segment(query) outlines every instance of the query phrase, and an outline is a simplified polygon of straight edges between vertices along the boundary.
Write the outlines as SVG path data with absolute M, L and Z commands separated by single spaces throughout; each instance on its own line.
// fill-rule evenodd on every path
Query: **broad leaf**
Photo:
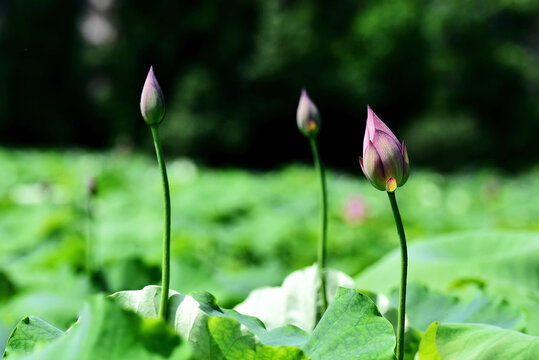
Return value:
M 539 304 L 539 290 L 536 286 L 539 282 L 539 234 L 530 233 L 499 231 L 475 231 L 442 236 L 424 242 L 412 243 L 409 247 L 409 264 L 408 281 L 426 284 L 429 288 L 445 291 L 462 281 L 474 281 L 487 286 L 488 291 L 511 295 L 506 298 L 510 303 L 525 312 L 527 317 L 526 332 L 539 336 Z M 392 288 L 398 287 L 400 274 L 400 250 L 397 249 L 361 273 L 356 278 L 356 287 L 388 295 Z
M 444 294 L 417 284 L 409 284 L 407 288 L 406 315 L 409 325 L 423 332 L 427 329 L 432 322 L 437 321 L 445 323 L 481 323 L 495 325 L 504 328 L 516 330 L 522 330 L 525 322 L 523 314 L 511 306 L 506 300 L 499 296 L 489 295 L 482 292 L 477 292 L 471 301 L 464 301 L 455 296 Z M 391 293 L 391 303 L 396 309 L 398 306 L 398 288 Z
M 77 318 L 77 314 L 84 305 L 84 301 L 81 299 L 79 294 L 69 297 L 65 294 L 56 294 L 49 292 L 24 292 L 14 296 L 7 302 L 1 304 L 0 309 L 0 339 L 0 353 L 4 353 L 4 347 L 7 343 L 8 338 L 14 328 L 19 322 L 20 319 L 26 317 L 30 308 L 34 318 L 46 319 L 56 327 L 64 329 L 70 326 Z M 6 327 L 8 330 L 3 337 L 1 327 Z M 67 288 L 74 284 L 68 283 Z M 76 293 L 78 290 L 72 290 Z
M 388 359 L 393 360 L 395 357 L 393 353 L 396 341 L 392 326 L 386 319 L 382 317 L 375 305 L 369 297 L 351 289 L 339 288 L 334 300 L 330 305 L 303 349 L 312 360 L 351 359 L 368 359 L 383 360 Z
M 165 323 L 156 319 L 144 319 L 132 312 L 123 309 L 111 300 L 97 295 L 82 311 L 79 320 L 65 333 L 52 330 L 50 325 L 41 320 L 34 319 L 30 322 L 32 328 L 28 329 L 27 323 L 21 322 L 10 338 L 6 352 L 8 358 L 19 359 L 60 360 L 76 359 L 81 360 L 106 359 L 116 360 L 125 359 L 148 360 L 168 358 L 176 360 L 186 360 L 191 358 L 190 351 L 186 345 L 181 345 L 181 338 Z M 33 349 L 36 351 L 20 355 Z M 51 342 L 46 347 L 39 346 Z M 30 331 L 31 336 L 27 335 Z
M 450 360 L 454 359 L 463 360 L 536 360 L 539 353 L 539 338 L 514 331 L 488 325 L 470 324 L 440 324 L 435 322 L 427 330 L 420 344 L 419 360 Z
M 171 290 L 169 294 L 169 314 L 168 321 L 182 337 L 192 343 L 196 355 L 203 359 L 248 359 L 252 358 L 261 359 L 309 359 L 298 347 L 306 342 L 308 335 L 300 329 L 293 326 L 267 331 L 261 321 L 253 317 L 243 315 L 235 311 L 220 308 L 211 294 L 203 292 L 194 293 L 190 295 L 183 295 Z M 124 291 L 111 295 L 114 299 L 124 306 L 135 311 L 144 317 L 156 317 L 158 313 L 161 288 L 157 286 L 148 286 L 138 291 Z
M 19 353 L 28 353 L 33 352 L 34 348 L 46 345 L 60 337 L 65 333 L 48 323 L 36 317 L 26 317 L 17 324 L 8 341 L 6 351 L 4 355 L 6 358 Z
M 423 282 L 435 289 L 446 290 L 456 279 L 478 279 L 491 284 L 503 284 L 524 290 L 531 290 L 539 293 L 537 286 L 539 282 L 539 235 L 532 233 L 490 232 L 468 232 L 442 236 L 424 242 L 412 243 L 408 249 L 409 257 L 408 282 Z M 400 248 L 394 251 L 361 273 L 356 279 L 356 285 L 361 288 L 386 294 L 394 287 L 399 285 L 400 273 Z
M 267 287 L 256 289 L 250 293 L 246 300 L 235 307 L 238 312 L 257 317 L 270 329 L 290 324 L 294 325 L 308 332 L 312 332 L 316 324 L 316 301 L 320 280 L 317 265 L 296 271 L 287 276 L 280 287 Z M 335 295 L 338 286 L 353 287 L 354 283 L 350 277 L 340 271 L 330 269 L 326 270 L 326 293 L 329 302 Z
M 346 359 L 394 359 L 395 336 L 391 324 L 381 316 L 375 305 L 368 297 L 350 289 L 339 288 L 337 294 L 311 336 L 295 326 L 286 326 L 267 331 L 262 322 L 254 317 L 243 315 L 235 311 L 220 308 L 211 294 L 201 292 L 190 295 L 183 295 L 171 290 L 169 294 L 169 322 L 183 338 L 192 343 L 197 356 L 203 359 L 219 359 L 240 360 L 253 358 L 260 359 L 306 359 L 325 360 L 341 358 Z M 158 313 L 160 294 L 160 287 L 148 286 L 139 291 L 125 291 L 111 295 L 120 303 L 144 316 L 155 317 Z

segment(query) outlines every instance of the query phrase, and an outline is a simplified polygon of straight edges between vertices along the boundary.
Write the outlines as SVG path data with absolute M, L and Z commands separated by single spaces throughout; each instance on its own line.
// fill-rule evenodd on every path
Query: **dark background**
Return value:
M 139 98 L 149 66 L 153 65 L 166 97 L 167 115 L 161 128 L 167 154 L 191 157 L 207 165 L 268 168 L 299 160 L 310 161 L 309 147 L 296 128 L 295 111 L 302 86 L 306 88 L 322 113 L 323 127 L 320 137 L 322 155 L 330 166 L 358 171 L 357 158 L 362 148 L 367 103 L 394 131 L 399 138 L 406 140 L 413 166 L 430 166 L 444 171 L 496 165 L 507 170 L 523 169 L 535 164 L 539 156 L 539 1 L 356 0 L 326 1 L 254 1 L 30 0 L 0 0 L 0 141 L 4 146 L 69 148 L 76 147 L 103 149 L 118 147 L 151 151 L 151 138 L 139 112 Z

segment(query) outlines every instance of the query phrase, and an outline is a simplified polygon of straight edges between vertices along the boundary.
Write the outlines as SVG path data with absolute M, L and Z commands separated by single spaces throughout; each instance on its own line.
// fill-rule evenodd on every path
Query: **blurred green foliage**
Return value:
M 135 289 L 160 281 L 162 205 L 159 171 L 154 159 L 122 152 L 97 153 L 75 152 L 64 153 L 0 150 L 0 157 L 0 234 L 0 339 L 6 339 L 11 327 L 29 313 L 44 319 L 63 330 L 73 321 L 87 296 L 97 291 L 113 292 L 118 290 Z M 188 159 L 171 159 L 168 164 L 172 201 L 172 289 L 185 293 L 194 290 L 206 290 L 216 295 L 222 306 L 229 307 L 241 300 L 255 287 L 279 284 L 289 272 L 315 263 L 319 225 L 319 183 L 313 169 L 292 165 L 276 171 L 252 173 L 237 169 L 216 170 L 200 167 Z M 539 187 L 539 173 L 537 169 L 510 178 L 492 171 L 446 176 L 433 172 L 417 171 L 397 194 L 410 242 L 440 233 L 471 229 L 506 229 L 539 231 L 539 194 L 530 190 Z M 399 245 L 386 195 L 372 188 L 359 172 L 355 177 L 336 172 L 328 173 L 329 209 L 328 265 L 354 275 Z M 87 213 L 86 177 L 97 176 L 98 192 L 93 204 L 94 220 L 89 224 Z M 88 277 L 84 271 L 86 234 L 90 234 L 97 272 Z
M 413 163 L 447 169 L 484 164 L 516 168 L 533 164 L 539 154 L 534 138 L 539 130 L 539 107 L 536 100 L 539 87 L 539 2 L 532 0 L 505 1 L 383 0 L 325 2 L 321 1 L 198 1 L 194 2 L 98 0 L 82 2 L 64 0 L 0 2 L 0 137 L 3 143 L 29 145 L 152 146 L 137 106 L 148 67 L 153 64 L 166 96 L 168 114 L 162 128 L 167 152 L 195 157 L 213 165 L 234 164 L 262 168 L 301 158 L 309 159 L 308 148 L 295 128 L 294 116 L 301 87 L 306 87 L 323 114 L 322 155 L 335 167 L 354 167 L 360 151 L 367 102 L 400 138 L 406 139 Z

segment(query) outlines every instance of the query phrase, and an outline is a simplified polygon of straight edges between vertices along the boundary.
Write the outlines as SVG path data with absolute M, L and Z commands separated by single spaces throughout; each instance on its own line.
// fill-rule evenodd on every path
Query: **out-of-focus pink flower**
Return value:
M 355 224 L 361 222 L 365 218 L 368 208 L 365 199 L 360 196 L 356 195 L 351 195 L 346 201 L 344 207 L 344 217 L 347 223 L 351 224 Z
M 359 158 L 360 165 L 365 175 L 375 188 L 392 192 L 406 183 L 409 173 L 409 161 L 405 143 L 400 144 L 399 141 L 389 128 L 379 119 L 369 106 L 367 106 L 368 114 L 363 146 L 363 157 Z

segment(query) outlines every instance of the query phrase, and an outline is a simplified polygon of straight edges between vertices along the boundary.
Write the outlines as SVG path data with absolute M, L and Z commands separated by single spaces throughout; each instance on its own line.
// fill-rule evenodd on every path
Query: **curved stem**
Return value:
M 400 238 L 401 248 L 401 279 L 399 297 L 399 301 L 397 335 L 397 341 L 396 354 L 398 360 L 402 360 L 404 356 L 404 341 L 405 319 L 406 293 L 407 272 L 408 260 L 406 240 L 402 221 L 394 192 L 387 192 L 391 205 L 398 233 Z
M 170 194 L 167 173 L 158 130 L 158 125 L 150 125 L 156 151 L 157 158 L 161 173 L 164 198 L 165 214 L 163 248 L 162 271 L 162 289 L 159 316 L 163 319 L 167 319 L 168 307 L 168 298 L 170 278 L 170 233 L 171 215 Z
M 313 154 L 315 167 L 320 178 L 321 186 L 321 203 L 322 207 L 321 214 L 321 230 L 318 249 L 318 270 L 320 277 L 319 299 L 321 300 L 321 306 L 317 308 L 317 312 L 316 321 L 318 321 L 326 310 L 328 305 L 326 291 L 325 265 L 326 261 L 326 250 L 327 228 L 327 195 L 325 174 L 323 166 L 321 162 L 315 137 L 308 138 L 309 139 Z

